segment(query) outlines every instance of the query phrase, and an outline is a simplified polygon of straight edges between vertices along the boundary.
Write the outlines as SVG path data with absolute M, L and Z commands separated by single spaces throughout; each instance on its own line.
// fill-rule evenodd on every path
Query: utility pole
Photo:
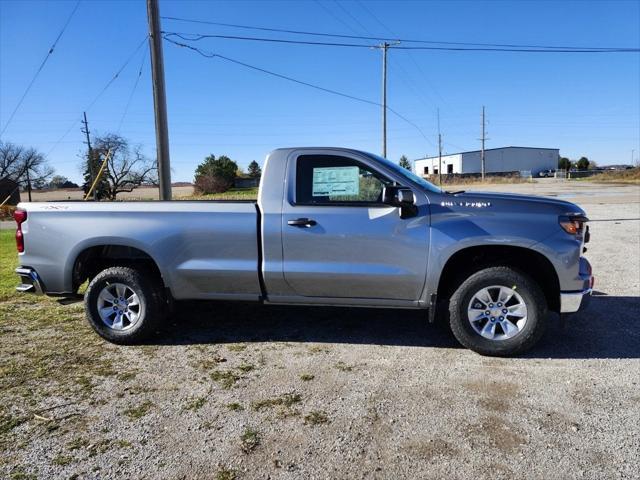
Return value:
M 80 132 L 85 133 L 86 137 L 86 142 L 88 149 L 88 164 L 90 175 L 90 180 L 89 185 L 93 185 L 95 178 L 94 165 L 93 158 L 94 160 L 90 139 L 90 135 L 86 113 L 87 112 L 83 112 L 83 122 L 84 127 Z M 94 189 L 93 194 L 93 200 L 97 202 L 97 189 Z
M 26 172 L 27 182 L 28 198 L 30 203 L 32 200 L 32 190 L 31 186 L 30 177 L 29 173 L 30 167 L 28 164 L 27 166 Z
M 482 106 L 482 114 L 481 118 L 482 126 L 481 149 L 481 176 L 483 182 L 485 179 L 485 143 L 486 139 L 485 124 L 485 106 Z
M 387 52 L 388 48 L 401 43 L 398 41 L 393 43 L 385 42 L 374 48 L 381 48 L 383 53 L 382 72 L 382 157 L 386 158 L 387 152 Z
M 384 42 L 381 46 L 383 52 L 382 93 L 382 157 L 386 159 L 387 151 L 387 50 L 390 43 Z
M 149 42 L 151 54 L 151 61 L 153 88 L 155 119 L 158 176 L 159 184 L 159 200 L 171 200 L 171 179 L 169 149 L 168 127 L 166 101 L 164 69 L 162 40 L 158 0 L 147 0 L 147 7 L 149 30 Z
M 442 141 L 440 128 L 440 124 L 439 107 L 437 110 L 438 136 L 439 158 L 439 166 L 438 170 L 439 180 L 439 185 L 442 189 Z

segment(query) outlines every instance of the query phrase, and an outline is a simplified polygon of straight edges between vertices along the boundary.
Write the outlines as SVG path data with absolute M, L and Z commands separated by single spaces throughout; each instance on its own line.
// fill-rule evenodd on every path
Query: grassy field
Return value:
M 79 414 L 63 419 L 54 414 L 57 405 L 80 401 L 92 391 L 98 379 L 115 374 L 111 362 L 105 358 L 100 361 L 95 360 L 111 348 L 86 328 L 81 304 L 63 306 L 51 298 L 31 295 L 20 295 L 14 290 L 19 280 L 13 271 L 17 264 L 17 257 L 13 231 L 0 231 L 0 471 L 7 466 L 10 457 L 4 455 L 6 450 L 17 445 L 26 446 L 31 440 L 42 436 L 55 435 L 81 427 L 83 420 Z M 15 466 L 9 478 L 33 478 L 22 472 L 21 467 Z M 43 402 L 47 402 L 47 408 L 42 408 Z
M 609 171 L 590 178 L 587 180 L 599 183 L 623 183 L 639 185 L 640 183 L 640 167 L 627 170 L 623 170 Z
M 200 195 L 192 195 L 176 197 L 175 200 L 257 200 L 258 194 L 258 187 L 251 188 L 233 188 L 224 193 Z
M 509 176 L 487 175 L 484 181 L 479 177 L 462 177 L 458 175 L 442 175 L 442 186 L 455 185 L 478 185 L 501 184 L 517 184 L 522 183 L 535 182 L 534 179 L 519 177 L 521 176 Z M 440 178 L 436 175 L 432 175 L 427 180 L 436 185 L 440 185 Z

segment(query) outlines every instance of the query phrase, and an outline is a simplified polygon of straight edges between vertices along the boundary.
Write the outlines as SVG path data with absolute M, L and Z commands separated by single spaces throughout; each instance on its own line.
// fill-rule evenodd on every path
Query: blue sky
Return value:
M 388 95 L 389 106 L 420 126 L 427 140 L 412 126 L 390 114 L 388 128 L 388 157 L 396 161 L 403 153 L 412 159 L 436 152 L 437 127 L 436 111 L 439 107 L 445 152 L 479 149 L 481 105 L 487 106 L 488 148 L 511 145 L 561 148 L 561 154 L 573 158 L 585 155 L 601 164 L 630 162 L 632 148 L 640 155 L 640 54 L 544 54 L 408 51 L 390 51 Z M 253 159 L 261 163 L 271 149 L 289 146 L 345 146 L 381 153 L 381 109 L 316 91 L 215 59 L 211 60 L 164 42 L 173 181 L 191 181 L 196 166 L 208 153 L 229 155 L 244 167 Z M 503 1 L 496 2 L 308 1 L 160 1 L 161 15 L 242 24 L 353 35 L 379 35 L 462 42 L 640 47 L 640 1 L 579 2 Z M 38 79 L 1 140 L 37 147 L 46 155 L 57 172 L 79 182 L 83 138 L 78 122 L 82 112 L 143 40 L 147 32 L 146 1 L 83 1 Z M 380 101 L 381 57 L 379 50 L 335 48 L 207 39 L 197 42 L 202 49 L 372 101 Z M 76 1 L 1 1 L 0 6 L 0 124 L 2 128 L 73 7 Z M 155 157 L 155 143 L 148 46 L 144 43 L 121 74 L 87 112 L 93 133 L 117 132 L 129 97 L 133 96 L 119 132 Z M 164 31 L 287 37 L 292 36 L 241 31 L 228 28 L 163 20 Z M 144 69 L 135 92 L 133 88 L 141 65 Z

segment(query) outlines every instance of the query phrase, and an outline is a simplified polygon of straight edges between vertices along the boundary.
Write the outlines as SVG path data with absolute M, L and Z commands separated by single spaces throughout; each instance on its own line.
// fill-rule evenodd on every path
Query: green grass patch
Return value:
M 343 372 L 350 372 L 354 370 L 355 366 L 353 365 L 349 365 L 341 361 L 340 361 L 336 363 L 335 368 Z
M 223 193 L 199 195 L 196 194 L 182 197 L 177 197 L 176 200 L 257 200 L 258 196 L 258 187 L 252 187 L 250 188 L 233 188 Z
M 18 256 L 15 244 L 15 231 L 13 230 L 0 230 L 0 302 L 8 299 L 17 295 L 15 288 L 19 282 L 19 277 L 13 272 L 18 265 Z
M 244 363 L 237 367 L 237 369 L 244 373 L 247 373 L 255 369 L 255 366 L 252 364 Z
M 256 401 L 251 404 L 253 409 L 257 411 L 261 410 L 280 406 L 290 408 L 294 405 L 302 401 L 302 397 L 299 393 L 291 392 L 293 393 L 288 393 L 275 397 L 267 399 Z
M 219 384 L 225 389 L 229 389 L 233 387 L 237 381 L 241 378 L 239 375 L 234 372 L 229 370 L 225 371 L 221 370 L 216 370 L 210 374 L 211 378 Z
M 323 411 L 312 411 L 303 417 L 304 423 L 305 424 L 314 426 L 326 423 L 329 421 L 327 414 Z
M 240 411 L 244 410 L 244 408 L 240 403 L 236 402 L 233 402 L 226 405 L 229 410 L 234 411 Z
M 240 438 L 241 444 L 241 450 L 246 454 L 250 453 L 258 447 L 260 443 L 260 437 L 258 432 L 254 429 L 250 428 L 246 428 L 242 434 Z
M 244 344 L 230 344 L 226 346 L 228 350 L 234 352 L 240 352 L 246 350 L 247 346 Z
M 154 405 L 151 401 L 146 401 L 141 404 L 135 407 L 131 407 L 124 410 L 124 413 L 129 419 L 134 420 L 139 419 L 148 414 L 151 409 Z
M 303 381 L 307 382 L 312 380 L 316 377 L 314 375 L 310 374 L 302 374 L 301 376 L 300 374 L 300 379 Z
M 222 467 L 216 472 L 215 479 L 218 480 L 236 480 L 237 478 L 237 474 L 235 470 L 224 467 Z
M 194 411 L 198 410 L 204 406 L 207 400 L 205 397 L 201 397 L 192 400 L 189 402 L 187 404 L 184 408 L 184 410 L 187 410 Z
M 63 466 L 69 465 L 74 460 L 70 457 L 59 454 L 51 460 L 54 465 Z
M 87 447 L 91 444 L 90 443 L 88 439 L 80 437 L 77 437 L 67 444 L 67 449 L 72 451 Z

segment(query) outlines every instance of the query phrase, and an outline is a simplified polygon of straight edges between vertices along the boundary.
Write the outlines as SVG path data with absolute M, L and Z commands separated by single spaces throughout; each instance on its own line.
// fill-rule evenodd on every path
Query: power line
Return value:
M 145 36 L 141 43 L 136 48 L 133 52 L 105 85 L 84 110 L 85 112 L 90 110 L 122 72 L 132 60 L 140 48 L 144 45 L 147 40 L 148 36 Z M 50 155 L 53 151 L 76 126 L 81 121 L 78 117 L 65 133 L 58 139 L 47 153 L 46 156 Z
M 356 36 L 344 36 L 341 38 L 358 38 L 358 32 L 347 23 L 338 16 L 330 9 L 326 6 L 319 0 L 315 0 L 315 3 L 323 9 L 327 13 L 333 18 L 346 27 L 347 29 L 356 34 Z M 305 33 L 293 31 L 288 32 L 282 32 L 285 33 L 303 34 Z M 316 36 L 330 36 L 332 35 L 319 34 Z M 244 28 L 240 26 L 236 26 L 236 28 Z M 274 31 L 272 28 L 266 31 Z M 248 29 L 254 29 L 249 27 L 244 27 Z M 233 25 L 225 25 L 230 27 Z
M 505 48 L 484 47 L 428 46 L 412 46 L 399 45 L 390 47 L 399 50 L 405 50 L 448 51 L 500 52 L 525 53 L 635 53 L 640 52 L 640 48 L 577 49 L 541 48 Z M 186 41 L 199 41 L 203 39 L 210 38 L 263 42 L 291 44 L 356 48 L 373 48 L 377 45 L 369 44 L 350 43 L 340 42 L 320 42 L 300 40 L 260 37 L 250 37 L 233 35 L 207 34 L 183 32 L 173 32 L 163 31 L 163 36 L 175 36 Z
M 218 58 L 226 61 L 232 63 L 282 79 L 305 86 L 328 93 L 382 108 L 382 104 L 371 100 L 365 99 L 341 92 L 316 85 L 281 74 L 259 67 L 242 62 L 216 53 L 206 52 L 194 46 L 178 42 L 169 38 L 165 35 L 165 40 L 177 46 L 186 48 L 196 52 L 206 58 Z M 419 126 L 396 111 L 387 106 L 387 110 L 415 128 L 424 138 L 428 142 L 432 144 L 434 143 L 427 137 Z
M 147 53 L 146 51 L 143 51 L 142 59 L 138 73 L 135 80 L 134 84 L 127 101 L 122 115 L 118 125 L 117 132 L 118 133 L 120 132 L 122 125 L 127 114 L 132 100 L 138 85 L 140 79 L 143 73 L 144 66 L 146 61 Z
M 508 48 L 541 49 L 580 50 L 599 51 L 638 50 L 621 47 L 593 47 L 538 45 L 512 44 L 486 43 L 441 41 L 433 40 L 400 38 L 396 37 L 352 35 L 285 29 L 236 24 L 201 20 L 167 16 L 163 16 L 162 19 L 190 23 L 210 25 L 241 29 L 314 36 L 365 40 L 384 41 L 399 41 L 405 43 L 414 43 L 444 45 L 450 45 L 484 47 Z M 337 17 L 320 2 L 315 0 L 322 8 L 348 28 L 356 33 L 350 26 Z
M 14 109 L 8 119 L 0 133 L 0 137 L 4 134 L 7 128 L 25 99 L 30 90 L 44 67 L 49 58 L 53 53 L 58 42 L 60 40 L 71 20 L 75 14 L 80 4 L 81 0 L 78 0 L 59 33 L 41 63 Z
M 448 103 L 435 87 L 414 57 L 413 53 L 411 51 L 407 51 L 409 58 L 430 88 L 440 99 L 444 104 Z M 371 9 L 367 7 L 365 3 L 360 0 L 357 0 L 358 5 L 380 25 L 386 31 L 393 36 L 396 36 L 396 33 L 387 27 Z M 422 90 L 418 89 L 419 96 L 428 107 L 430 107 L 429 103 L 424 96 Z M 398 60 L 398 65 L 403 72 L 404 69 Z M 406 77 L 409 77 L 408 73 Z
M 235 40 L 241 40 L 265 42 L 282 43 L 291 44 L 308 45 L 362 48 L 373 48 L 377 45 L 369 44 L 343 43 L 335 42 L 321 42 L 272 38 L 260 37 L 252 37 L 229 35 L 208 34 L 177 32 L 171 32 L 163 31 L 165 38 L 174 36 L 186 41 L 193 41 L 193 42 L 208 38 L 215 38 Z

